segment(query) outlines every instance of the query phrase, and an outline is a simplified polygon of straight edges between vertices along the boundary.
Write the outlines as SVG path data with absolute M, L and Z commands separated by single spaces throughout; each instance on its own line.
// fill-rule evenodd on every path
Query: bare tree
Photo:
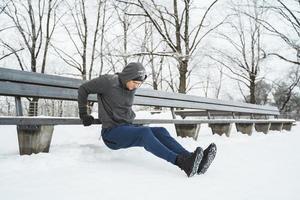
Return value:
M 107 1 L 105 0 L 103 3 L 103 9 L 102 16 L 103 14 L 102 20 L 100 40 L 100 67 L 99 74 L 101 75 L 103 71 L 104 65 L 104 53 L 103 55 L 104 49 L 104 41 L 106 29 L 107 22 L 108 22 L 107 18 L 109 18 L 112 16 L 107 17 Z
M 0 2 L 0 15 L 3 14 L 7 6 L 7 2 L 3 1 L 5 2 Z M 0 33 L 1 32 L 9 28 L 10 27 L 4 27 L 6 28 L 1 27 L 0 29 Z
M 39 72 L 44 73 L 46 64 L 47 55 L 49 44 L 57 24 L 60 19 L 56 14 L 56 10 L 60 3 L 60 1 L 56 0 L 47 0 L 49 1 L 41 0 L 37 1 L 37 5 L 33 4 L 31 0 L 27 0 L 27 4 L 23 1 L 17 0 L 10 0 L 5 8 L 4 12 L 10 19 L 17 31 L 21 37 L 21 41 L 17 41 L 21 43 L 21 49 L 25 49 L 29 52 L 30 56 L 30 68 L 32 72 L 37 72 L 38 60 L 41 51 L 43 51 L 41 68 Z M 4 45 L 12 47 L 7 41 Z M 44 27 L 43 25 L 46 20 L 46 24 Z M 38 7 L 37 11 L 35 7 Z M 18 50 L 14 50 L 15 52 Z
M 5 59 L 10 56 L 13 55 L 15 55 L 19 63 L 20 68 L 23 70 L 24 70 L 23 66 L 23 62 L 22 62 L 18 53 L 20 51 L 24 50 L 24 47 L 20 47 L 19 49 L 16 49 L 9 44 L 4 41 L 1 39 L 0 38 L 1 44 L 2 42 L 1 46 L 9 51 L 8 53 L 4 53 L 0 58 L 0 60 Z
M 117 19 L 115 26 L 119 25 L 121 31 L 118 32 L 115 37 L 113 42 L 114 46 L 110 45 L 112 49 L 109 54 L 112 60 L 117 60 L 118 65 L 124 66 L 128 64 L 129 59 L 134 58 L 145 65 L 150 67 L 151 71 L 149 78 L 152 78 L 152 83 L 148 81 L 145 83 L 152 86 L 156 91 L 161 83 L 159 79 L 162 72 L 162 68 L 165 56 L 161 55 L 157 58 L 155 52 L 158 48 L 162 49 L 161 40 L 154 39 L 154 28 L 152 24 L 147 17 L 140 18 L 141 20 L 131 15 L 135 8 L 130 6 L 130 4 L 126 4 L 118 2 L 114 2 L 114 8 Z M 113 66 L 114 72 L 116 71 L 115 66 Z M 143 30 L 143 34 L 141 34 Z M 113 63 L 112 61 L 109 62 Z
M 271 102 L 270 101 L 269 94 L 270 94 L 273 88 L 271 84 L 267 83 L 264 79 L 260 79 L 262 80 L 257 81 L 256 85 L 255 94 L 256 104 L 264 105 Z M 249 95 L 245 98 L 247 98 L 249 102 L 250 96 L 251 95 Z
M 23 63 L 20 63 L 20 58 L 18 54 L 18 52 L 24 50 L 24 48 L 23 47 L 19 47 L 19 49 L 17 49 L 13 47 L 2 39 L 0 39 L 1 45 L 3 47 L 3 51 L 1 57 L 0 55 L 0 60 L 6 59 L 7 58 L 12 55 L 16 55 L 17 58 L 20 64 L 20 66 L 22 70 L 24 70 L 22 64 Z M 7 6 L 7 2 L 2 2 L 0 5 L 0 17 L 2 13 L 3 14 Z M 13 28 L 14 28 L 13 24 L 12 26 L 5 27 L 1 27 L 0 32 Z M 4 49 L 8 50 L 8 52 L 5 52 Z
M 285 56 L 275 52 L 267 54 L 273 55 L 278 57 L 283 60 L 293 64 L 300 65 L 300 11 L 299 13 L 300 8 L 300 4 L 299 0 L 276 0 L 265 6 L 273 15 L 276 20 L 268 21 L 264 20 L 260 20 L 260 23 L 269 31 L 276 36 L 282 39 L 289 47 L 295 51 L 295 59 L 291 59 Z M 277 26 L 279 20 L 283 26 Z
M 281 86 L 277 86 L 277 90 L 283 92 L 283 95 L 276 101 L 281 102 L 278 105 L 281 112 L 286 111 L 286 108 L 294 93 L 293 91 L 299 83 L 298 74 L 299 67 L 300 63 L 300 18 L 300 14 L 299 10 L 300 8 L 300 4 L 299 0 L 274 0 L 274 1 L 266 3 L 267 4 L 262 6 L 269 12 L 270 18 L 272 20 L 259 19 L 258 22 L 273 35 L 282 39 L 295 53 L 294 59 L 289 56 L 284 55 L 278 52 L 270 52 L 265 54 L 275 56 L 293 65 L 294 65 L 294 69 L 291 69 L 289 81 L 284 80 L 280 81 Z M 250 17 L 256 18 L 248 13 L 244 13 Z M 280 26 L 277 25 L 280 24 Z
M 230 30 L 232 31 L 232 34 L 228 35 L 229 34 L 219 33 L 220 37 L 225 40 L 233 50 L 231 52 L 229 49 L 223 50 L 219 49 L 215 49 L 218 56 L 207 55 L 212 59 L 220 64 L 230 71 L 230 74 L 226 74 L 231 78 L 239 82 L 240 91 L 244 97 L 245 101 L 251 103 L 255 104 L 256 102 L 255 92 L 256 88 L 256 84 L 260 77 L 259 76 L 261 65 L 262 60 L 266 58 L 261 42 L 261 36 L 262 32 L 260 23 L 257 21 L 262 18 L 264 13 L 264 9 L 261 9 L 259 4 L 257 0 L 252 0 L 245 4 L 237 4 L 233 3 L 232 9 L 235 15 L 236 21 L 228 22 Z M 244 94 L 241 84 L 247 87 L 249 94 L 250 98 L 247 98 L 248 95 Z M 243 14 L 245 13 L 251 13 L 252 18 Z M 246 11 L 243 11 L 243 8 L 246 8 Z
M 144 39 L 142 43 L 142 47 L 141 51 L 144 52 L 148 52 L 148 55 L 142 55 L 142 57 L 147 58 L 148 61 L 149 59 L 148 65 L 150 66 L 151 70 L 152 86 L 154 90 L 158 90 L 160 85 L 161 90 L 162 88 L 163 70 L 163 66 L 166 60 L 167 60 L 165 56 L 155 56 L 154 54 L 159 48 L 164 50 L 165 51 L 167 47 L 163 43 L 162 45 L 161 40 L 155 41 L 155 36 L 153 24 L 149 22 L 147 18 L 145 18 L 144 29 Z
M 169 77 L 168 79 L 164 79 L 165 83 L 166 81 L 169 87 L 170 87 L 171 91 L 176 92 L 175 78 L 172 72 L 172 69 L 169 63 L 168 62 Z
M 191 28 L 190 17 L 192 2 L 193 1 L 187 0 L 182 1 L 183 7 L 181 10 L 177 0 L 173 0 L 172 8 L 167 6 L 158 4 L 155 0 L 147 1 L 140 0 L 134 1 L 127 1 L 117 0 L 120 2 L 138 7 L 142 12 L 140 13 L 128 13 L 129 15 L 147 17 L 151 22 L 154 26 L 156 30 L 159 35 L 167 45 L 169 49 L 169 52 L 158 52 L 154 55 L 162 55 L 171 57 L 176 59 L 178 64 L 179 80 L 179 87 L 178 91 L 181 93 L 186 93 L 187 75 L 188 70 L 189 62 L 195 51 L 199 46 L 204 37 L 208 35 L 211 31 L 215 29 L 222 24 L 222 22 L 207 30 L 204 29 L 204 22 L 207 16 L 211 10 L 218 0 L 214 0 L 208 7 L 204 13 L 200 21 L 196 26 L 192 27 Z
M 67 65 L 72 67 L 79 71 L 83 80 L 91 79 L 95 62 L 95 60 L 98 56 L 96 54 L 98 46 L 99 37 L 105 37 L 101 34 L 99 34 L 100 29 L 104 26 L 101 22 L 102 10 L 105 14 L 106 10 L 106 1 L 97 0 L 96 7 L 96 17 L 92 19 L 92 17 L 89 18 L 87 11 L 87 0 L 76 0 L 73 2 L 65 1 L 69 13 L 73 23 L 69 23 L 63 22 L 62 24 L 71 43 L 72 43 L 75 53 L 70 53 L 61 47 L 55 44 L 54 48 L 57 54 Z M 95 25 L 92 29 L 90 26 L 91 21 L 95 21 Z M 105 21 L 105 15 L 103 17 Z M 104 42 L 101 40 L 101 44 Z M 101 8 L 104 7 L 104 9 Z
M 106 16 L 108 15 L 107 10 L 108 12 L 108 1 L 106 0 L 98 0 L 97 16 L 96 21 L 94 32 L 92 47 L 92 51 L 90 68 L 89 73 L 89 79 L 93 78 L 92 77 L 92 73 L 94 66 L 95 61 L 99 56 L 100 62 L 100 67 L 99 74 L 101 75 L 103 71 L 104 67 L 104 55 L 105 47 L 104 49 L 105 41 L 105 36 L 107 23 L 108 23 L 111 17 L 111 16 Z M 97 44 L 100 37 L 100 43 L 98 48 Z M 98 55 L 96 57 L 96 51 Z M 112 15 L 112 11 L 111 14 Z
M 132 25 L 133 18 L 125 14 L 129 12 L 130 6 L 127 4 L 117 4 L 117 1 L 114 5 L 117 16 L 122 28 L 122 35 L 119 36 L 122 38 L 122 49 L 120 53 L 118 54 L 123 55 L 122 57 L 124 61 L 124 65 L 125 67 L 128 63 L 128 56 L 129 58 L 128 51 L 128 44 L 129 30 L 131 25 Z
M 47 58 L 49 45 L 58 21 L 61 19 L 57 17 L 56 11 L 58 7 L 61 2 L 60 0 L 41 0 L 34 2 L 30 0 L 25 1 L 17 0 L 8 0 L 5 8 L 3 11 L 10 20 L 17 32 L 20 36 L 21 39 L 12 42 L 14 42 L 20 45 L 19 47 L 14 47 L 11 41 L 9 42 L 2 39 L 1 40 L 2 45 L 11 52 L 10 54 L 16 56 L 20 66 L 22 70 L 28 67 L 19 54 L 22 50 L 26 50 L 26 51 L 30 56 L 30 71 L 35 72 L 39 72 L 38 67 L 40 67 L 40 72 L 43 73 L 45 72 Z M 33 116 L 37 115 L 37 105 L 38 99 L 34 98 L 29 100 L 30 101 L 29 110 L 29 115 Z M 42 61 L 40 64 L 37 62 Z
M 75 26 L 76 35 L 72 33 L 72 31 L 70 27 L 68 27 L 63 21 L 63 26 L 68 36 L 76 50 L 77 55 L 79 55 L 80 59 L 80 61 L 76 60 L 77 59 L 73 56 L 62 50 L 62 48 L 55 47 L 55 51 L 58 53 L 59 57 L 63 59 L 64 62 L 70 66 L 71 66 L 80 71 L 83 80 L 87 79 L 86 59 L 87 45 L 88 29 L 87 24 L 86 9 L 85 0 L 77 0 L 74 2 L 74 9 L 72 4 L 67 1 L 66 0 L 66 5 L 68 6 L 70 13 L 72 19 Z
M 2 5 L 1 3 L 0 8 L 0 14 L 2 14 L 6 6 L 7 5 Z
M 296 93 L 294 91 L 297 86 L 299 87 L 300 79 L 300 68 L 299 66 L 296 68 L 292 68 L 288 74 L 288 77 L 286 77 L 282 80 L 277 82 L 276 85 L 276 89 L 274 93 L 273 94 L 275 97 L 275 101 L 281 112 L 282 113 L 290 110 L 287 109 L 288 105 L 289 105 L 290 101 Z

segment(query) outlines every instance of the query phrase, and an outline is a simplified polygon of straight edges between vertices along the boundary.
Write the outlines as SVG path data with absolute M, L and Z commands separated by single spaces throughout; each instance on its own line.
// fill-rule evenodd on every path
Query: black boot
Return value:
M 217 150 L 216 144 L 212 143 L 204 150 L 203 154 L 203 158 L 200 163 L 197 171 L 198 176 L 200 174 L 204 174 L 207 170 L 211 164 L 215 157 Z
M 203 152 L 202 148 L 198 147 L 197 147 L 195 151 L 192 154 L 188 155 L 179 155 L 177 156 L 175 164 L 182 170 L 184 170 L 188 177 L 191 177 L 197 173 L 198 168 L 203 156 Z

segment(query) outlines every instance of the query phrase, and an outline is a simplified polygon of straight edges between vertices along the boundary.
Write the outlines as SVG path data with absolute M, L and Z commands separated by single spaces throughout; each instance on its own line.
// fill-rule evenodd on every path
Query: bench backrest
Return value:
M 84 81 L 78 79 L 52 75 L 15 70 L 3 68 L 0 68 L 0 95 L 8 96 L 29 97 L 36 97 L 48 99 L 55 99 L 77 101 L 77 91 L 79 87 Z M 224 101 L 196 96 L 176 93 L 159 91 L 148 89 L 143 89 L 141 88 L 137 90 L 134 105 L 169 107 L 191 109 L 197 109 L 211 111 L 220 111 L 240 113 L 246 113 L 268 115 L 279 115 L 279 112 L 277 108 L 272 106 L 264 106 L 245 103 Z M 89 95 L 89 101 L 97 102 L 97 95 Z

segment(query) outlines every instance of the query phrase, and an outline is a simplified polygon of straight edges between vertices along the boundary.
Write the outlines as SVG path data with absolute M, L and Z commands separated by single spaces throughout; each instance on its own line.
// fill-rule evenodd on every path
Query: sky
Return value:
M 192 59 L 190 65 L 197 68 L 192 75 L 190 86 L 200 81 L 201 83 L 196 87 L 200 88 L 189 91 L 198 95 L 204 96 L 204 90 L 207 80 L 211 81 L 210 85 L 213 89 L 213 84 L 219 82 L 216 68 L 217 66 L 202 55 L 210 52 L 210 48 L 214 47 L 215 48 L 230 49 L 225 41 L 215 38 L 218 33 L 215 32 L 207 37 L 199 47 L 197 57 Z M 290 67 L 290 65 L 274 57 L 270 57 L 263 63 L 264 67 L 262 69 L 261 74 L 266 77 L 266 80 L 273 81 L 278 79 L 282 79 Z M 53 73 L 65 76 L 74 76 L 75 73 L 78 77 L 79 73 L 74 69 L 66 66 L 66 65 L 57 55 L 53 50 L 49 51 L 47 73 Z M 220 0 L 208 15 L 205 25 L 209 24 L 211 25 L 216 24 L 222 20 L 227 15 L 231 13 L 229 6 L 230 6 L 230 0 Z M 74 51 L 74 47 L 61 24 L 59 24 L 53 38 L 53 44 L 68 52 Z M 195 26 L 201 19 L 205 10 L 209 4 L 213 2 L 212 0 L 203 2 L 201 1 L 192 1 L 193 5 L 191 13 L 191 27 Z M 283 43 L 281 39 L 274 37 L 268 37 L 265 41 L 269 51 L 278 50 L 285 55 L 289 55 L 293 56 L 293 52 L 289 50 L 287 46 Z M 235 90 L 237 95 L 239 91 L 236 83 L 224 75 L 222 82 L 225 82 L 222 86 L 222 98 L 227 98 L 228 91 Z M 108 27 L 110 34 L 108 34 L 108 39 L 113 36 L 121 34 L 121 26 L 114 20 L 110 20 Z M 87 13 L 89 26 L 91 29 L 96 24 L 92 17 L 97 13 L 94 10 L 95 6 L 91 2 L 87 2 Z M 14 56 L 10 59 L 6 59 L 0 62 L 0 67 L 18 68 L 18 64 Z M 15 32 L 2 32 L 1 35 L 2 39 L 7 39 L 10 41 L 21 37 Z M 136 39 L 141 36 L 135 32 L 130 34 L 130 41 L 133 43 L 128 47 L 133 52 L 137 52 L 141 50 L 135 46 L 132 45 Z M 176 72 L 176 62 L 170 58 L 167 62 Z M 71 17 L 67 15 L 63 17 L 65 26 L 71 23 Z M 172 0 L 160 2 L 164 5 L 170 7 L 172 4 Z M 209 93 L 210 98 L 214 96 L 215 90 L 211 89 Z M 121 48 L 121 42 L 116 42 L 115 48 Z M 169 73 L 166 65 L 164 74 L 167 76 Z M 7 25 L 7 21 L 1 21 L 1 26 Z M 123 66 L 118 63 L 117 70 L 121 70 Z M 64 6 L 60 11 L 62 14 L 65 10 Z M 218 30 L 226 32 L 223 27 Z M 147 68 L 148 73 L 151 74 L 151 69 Z M 99 67 L 99 59 L 95 64 Z M 156 63 L 158 63 L 160 59 L 156 58 Z M 133 30 L 137 25 L 132 25 Z M 153 39 L 158 42 L 158 37 Z M 240 94 L 236 99 L 241 99 Z M 114 14 L 111 19 L 116 18 Z M 133 58 L 129 61 L 135 61 Z M 76 40 L 77 44 L 80 41 Z

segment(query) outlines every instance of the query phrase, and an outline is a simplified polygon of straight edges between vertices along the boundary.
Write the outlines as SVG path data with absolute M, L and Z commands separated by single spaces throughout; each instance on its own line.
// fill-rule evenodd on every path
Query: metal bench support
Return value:
M 48 153 L 49 151 L 50 146 L 54 127 L 53 125 L 18 125 L 17 128 L 19 147 L 20 156 L 21 155 L 29 155 L 33 153 L 37 153 L 44 152 Z
M 250 135 L 248 136 L 252 135 L 254 124 L 252 123 L 237 123 L 235 124 L 236 126 L 237 131 L 242 133 L 245 134 Z
M 277 123 L 273 123 L 272 121 L 270 128 L 270 130 L 272 130 L 281 131 L 283 127 L 283 123 L 281 122 Z
M 195 140 L 197 140 L 199 131 L 200 129 L 201 124 L 175 124 L 176 132 L 177 132 L 177 136 L 184 137 L 191 137 Z
M 46 152 L 48 153 L 49 151 L 50 146 L 53 132 L 54 128 L 54 125 L 18 125 L 17 127 L 17 131 L 19 147 L 19 151 L 20 155 L 29 155 L 33 153 Z M 16 96 L 15 100 L 16 108 L 16 115 L 19 116 L 23 116 L 21 98 Z
M 262 133 L 267 134 L 269 131 L 271 124 L 272 123 L 256 123 L 255 126 L 255 130 L 258 132 L 264 132 Z
M 284 130 L 291 131 L 293 123 L 283 123 L 283 125 L 282 129 Z
M 209 127 L 211 127 L 213 134 L 216 134 L 221 135 L 225 133 L 225 134 L 228 138 L 230 135 L 230 133 L 232 125 L 231 123 L 214 124 L 213 124 L 211 123 L 210 122 Z

